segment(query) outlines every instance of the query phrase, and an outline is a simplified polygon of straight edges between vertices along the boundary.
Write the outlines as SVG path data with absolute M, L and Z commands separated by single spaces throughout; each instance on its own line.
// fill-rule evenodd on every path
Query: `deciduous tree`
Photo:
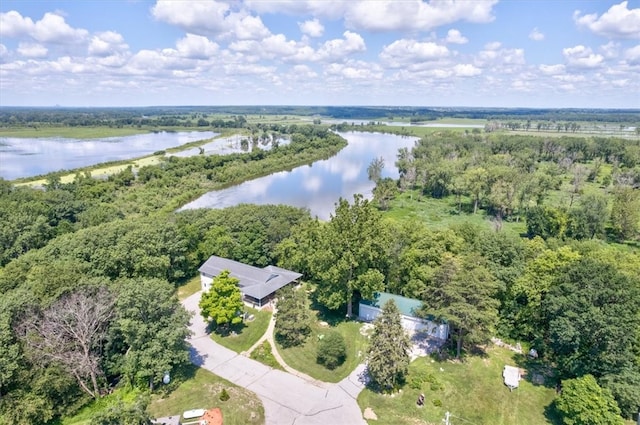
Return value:
M 113 296 L 105 287 L 97 288 L 86 288 L 63 296 L 46 309 L 27 316 L 18 326 L 21 337 L 28 348 L 27 352 L 34 363 L 57 364 L 74 377 L 82 389 L 93 398 L 100 398 L 102 384 L 99 379 L 103 376 L 101 350 L 107 331 L 107 327 L 113 316 Z
M 611 218 L 612 226 L 620 240 L 630 240 L 637 237 L 640 227 L 640 194 L 638 190 L 628 186 L 621 186 L 615 189 Z
M 337 309 L 347 304 L 347 316 L 352 316 L 352 304 L 354 293 L 358 292 L 365 298 L 371 298 L 374 292 L 382 290 L 384 277 L 382 271 L 386 266 L 386 232 L 379 213 L 368 200 L 363 200 L 362 195 L 354 195 L 354 202 L 351 206 L 346 200 L 340 199 L 335 212 L 328 223 L 318 235 L 320 239 L 315 246 L 315 254 L 310 259 L 312 272 L 318 282 L 317 295 L 319 301 L 330 309 Z
M 563 416 L 563 421 L 565 425 L 623 425 L 624 422 L 620 415 L 620 411 L 609 390 L 600 387 L 592 375 L 586 375 L 582 377 L 563 381 L 562 386 L 562 393 L 556 401 L 556 406 Z
M 199 304 L 202 316 L 205 320 L 214 322 L 217 326 L 227 326 L 230 324 L 238 324 L 242 322 L 241 312 L 243 308 L 243 303 L 241 293 L 238 284 L 240 279 L 230 276 L 229 270 L 224 270 L 217 276 L 213 278 L 210 290 L 202 294 Z
M 117 286 L 118 295 L 115 307 L 115 322 L 111 335 L 111 346 L 115 348 L 120 347 L 120 351 L 116 350 L 111 352 L 112 362 L 117 366 L 113 369 L 126 377 L 131 384 L 152 389 L 161 382 L 164 374 L 189 361 L 188 350 L 185 339 L 189 334 L 188 326 L 189 315 L 176 298 L 173 286 L 167 282 L 159 279 L 133 279 L 119 282 Z
M 619 272 L 613 265 L 591 257 L 585 257 L 571 263 L 558 274 L 542 304 L 544 320 L 547 324 L 545 340 L 552 358 L 556 363 L 560 375 L 564 377 L 574 377 L 589 373 L 597 377 L 617 373 L 625 368 L 634 367 L 635 356 L 634 351 L 638 331 L 640 327 L 640 317 L 637 304 L 640 297 L 640 282 Z

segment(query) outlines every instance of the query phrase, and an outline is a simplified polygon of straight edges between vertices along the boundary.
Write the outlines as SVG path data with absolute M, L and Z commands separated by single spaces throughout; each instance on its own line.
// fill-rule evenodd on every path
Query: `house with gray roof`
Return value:
M 428 318 L 420 317 L 417 313 L 421 308 L 423 303 L 419 300 L 405 297 L 384 292 L 376 292 L 372 300 L 361 300 L 359 304 L 359 319 L 364 321 L 371 322 L 379 315 L 381 314 L 383 305 L 390 300 L 394 301 L 401 315 L 401 321 L 404 329 L 411 332 L 418 333 L 427 334 L 429 338 L 442 341 L 447 340 L 449 333 L 449 324 L 439 321 L 437 321 L 433 318 Z
M 199 269 L 201 280 L 202 291 L 208 291 L 211 287 L 213 278 L 225 270 L 229 271 L 231 276 L 238 279 L 241 292 L 245 301 L 260 307 L 266 304 L 273 298 L 276 291 L 293 282 L 300 278 L 302 274 L 274 266 L 270 265 L 263 268 L 256 267 L 232 260 L 216 256 L 211 256 Z

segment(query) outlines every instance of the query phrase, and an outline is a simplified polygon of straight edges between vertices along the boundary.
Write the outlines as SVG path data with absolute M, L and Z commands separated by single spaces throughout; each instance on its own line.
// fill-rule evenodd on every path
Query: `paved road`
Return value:
M 199 314 L 197 305 L 202 292 L 197 292 L 182 302 L 185 308 L 194 313 L 190 326 L 193 334 L 188 340 L 191 345 L 191 358 L 193 363 L 257 394 L 263 404 L 265 411 L 266 425 L 366 425 L 356 399 L 363 386 L 359 379 L 363 366 L 358 367 L 350 376 L 336 384 L 310 382 L 297 376 L 271 368 L 261 363 L 236 353 L 214 342 L 206 332 L 206 324 Z

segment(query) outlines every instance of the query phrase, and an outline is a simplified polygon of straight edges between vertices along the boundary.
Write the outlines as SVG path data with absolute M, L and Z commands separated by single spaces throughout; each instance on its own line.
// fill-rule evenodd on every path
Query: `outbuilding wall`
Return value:
M 405 315 L 401 315 L 401 319 L 403 328 L 413 332 L 424 331 L 428 332 L 431 337 L 444 340 L 448 338 L 449 328 L 448 324 L 443 324 L 423 319 Z M 371 322 L 382 312 L 380 308 L 361 303 L 359 305 L 359 319 L 364 321 Z

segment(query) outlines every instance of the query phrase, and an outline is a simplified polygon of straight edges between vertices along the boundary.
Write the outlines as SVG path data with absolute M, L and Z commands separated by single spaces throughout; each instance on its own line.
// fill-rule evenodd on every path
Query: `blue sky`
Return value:
M 269 104 L 304 105 L 408 105 L 423 106 L 640 108 L 640 0 L 619 1 L 545 0 L 179 0 L 108 0 L 58 1 L 2 0 L 0 7 L 0 106 L 112 106 Z

